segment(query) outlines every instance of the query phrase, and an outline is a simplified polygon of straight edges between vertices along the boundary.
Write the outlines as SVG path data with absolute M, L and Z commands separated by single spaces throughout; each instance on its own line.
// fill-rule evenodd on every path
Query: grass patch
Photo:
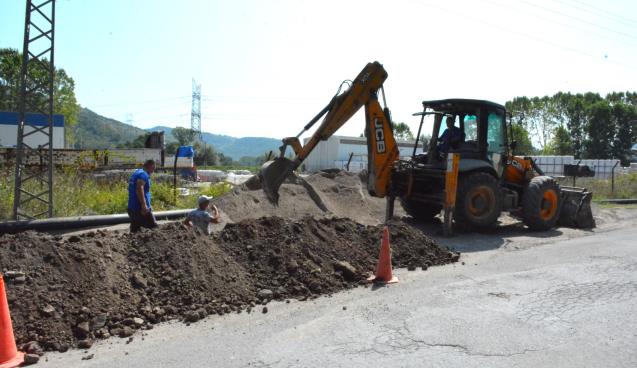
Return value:
M 58 170 L 54 173 L 54 187 L 53 191 L 54 205 L 54 217 L 60 217 L 88 215 L 126 213 L 128 200 L 127 177 L 110 180 L 96 180 L 91 174 L 75 169 L 67 168 Z M 232 186 L 227 183 L 219 183 L 200 188 L 191 188 L 189 196 L 176 196 L 176 204 L 173 192 L 172 182 L 155 180 L 152 182 L 151 193 L 152 197 L 151 204 L 154 211 L 195 208 L 197 197 L 202 194 L 217 197 L 231 190 Z M 0 221 L 12 219 L 13 211 L 14 185 L 13 168 L 1 168 L 0 173 Z M 46 207 L 33 201 L 28 204 L 28 212 L 44 211 Z M 31 181 L 28 190 L 32 192 L 37 192 L 39 188 L 37 183 Z
M 593 192 L 593 200 L 614 199 L 620 199 L 637 198 L 637 173 L 631 173 L 629 174 L 622 174 L 616 175 L 615 180 L 614 193 L 612 189 L 612 183 L 610 179 L 606 180 L 602 179 L 588 178 L 576 178 L 576 186 L 580 187 L 584 187 Z M 572 178 L 565 178 L 560 180 L 560 184 L 571 186 L 572 184 Z

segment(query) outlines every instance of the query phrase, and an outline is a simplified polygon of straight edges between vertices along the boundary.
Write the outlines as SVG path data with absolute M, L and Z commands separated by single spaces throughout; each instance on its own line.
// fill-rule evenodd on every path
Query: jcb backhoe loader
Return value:
M 507 130 L 506 109 L 498 104 L 482 100 L 455 99 L 424 101 L 420 125 L 412 157 L 406 160 L 399 159 L 399 154 L 393 133 L 390 113 L 387 107 L 381 108 L 378 98 L 379 90 L 384 100 L 383 84 L 388 75 L 380 63 L 368 63 L 345 91 L 333 97 L 329 104 L 314 117 L 296 137 L 284 138 L 279 157 L 264 164 L 260 174 L 261 185 L 271 201 L 278 202 L 278 189 L 285 179 L 304 161 L 319 142 L 330 137 L 364 105 L 365 109 L 368 153 L 368 190 L 372 196 L 388 197 L 388 218 L 392 214 L 393 198 L 399 198 L 406 211 L 417 219 L 428 220 L 437 215 L 449 200 L 446 176 L 452 166 L 446 158 L 452 154 L 460 156 L 457 166 L 457 189 L 453 211 L 456 224 L 466 228 L 482 229 L 494 225 L 504 209 L 521 218 L 531 230 L 545 230 L 560 224 L 577 227 L 593 227 L 594 223 L 590 207 L 591 193 L 582 188 L 561 187 L 554 178 L 544 175 L 531 158 L 514 156 L 515 142 L 509 143 L 510 121 Z M 442 152 L 439 143 L 442 118 L 451 122 L 462 135 Z M 434 122 L 431 140 L 425 146 L 424 152 L 418 152 L 419 140 L 425 116 L 433 116 Z M 323 117 L 321 124 L 303 147 L 298 138 Z M 295 157 L 291 160 L 284 157 L 288 145 L 294 150 Z

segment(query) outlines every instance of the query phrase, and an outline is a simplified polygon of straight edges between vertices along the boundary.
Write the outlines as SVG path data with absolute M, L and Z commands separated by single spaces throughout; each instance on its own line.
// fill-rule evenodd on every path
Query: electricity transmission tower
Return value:
M 196 136 L 200 139 L 202 139 L 201 130 L 201 84 L 197 84 L 193 77 L 192 82 L 192 96 L 191 119 L 191 129 Z
M 23 53 L 20 75 L 19 112 L 16 155 L 13 213 L 14 219 L 33 219 L 43 217 L 53 217 L 53 111 L 54 63 L 55 0 L 26 0 L 26 6 Z M 31 120 L 27 123 L 25 119 L 27 112 L 45 115 L 46 124 L 38 126 Z M 41 164 L 36 166 L 27 165 L 28 158 L 35 155 Z M 35 141 L 44 142 L 35 148 Z

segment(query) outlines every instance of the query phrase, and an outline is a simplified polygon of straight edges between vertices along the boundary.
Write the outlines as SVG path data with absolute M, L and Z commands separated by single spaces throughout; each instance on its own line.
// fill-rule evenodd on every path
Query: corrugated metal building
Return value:
M 350 171 L 357 172 L 367 168 L 367 143 L 366 138 L 362 137 L 332 136 L 325 141 L 321 141 L 304 162 L 304 171 L 313 172 L 324 169 L 332 168 L 345 169 L 351 153 L 353 154 L 349 169 Z M 414 147 L 415 141 L 397 141 L 401 157 L 411 157 Z M 419 152 L 422 152 L 422 142 L 419 142 Z M 305 145 L 310 138 L 306 138 L 304 142 Z
M 0 112 L 0 147 L 15 147 L 17 144 L 18 120 L 20 115 L 16 112 Z M 64 125 L 65 121 L 63 115 L 57 114 L 53 116 L 53 149 L 60 149 L 65 147 L 65 142 Z M 48 137 L 43 133 L 38 132 L 28 136 L 25 139 L 25 143 L 34 148 L 48 143 Z M 46 115 L 41 114 L 27 113 L 24 120 L 30 124 L 40 127 L 49 125 Z M 25 134 L 34 129 L 25 125 Z

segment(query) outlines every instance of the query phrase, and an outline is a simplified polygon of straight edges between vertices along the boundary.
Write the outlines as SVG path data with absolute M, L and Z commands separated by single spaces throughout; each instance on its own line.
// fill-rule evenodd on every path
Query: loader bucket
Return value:
M 294 162 L 286 158 L 279 157 L 271 161 L 264 163 L 259 174 L 259 177 L 264 191 L 269 200 L 274 203 L 278 203 L 279 196 L 278 192 L 281 185 L 289 175 L 293 172 L 296 167 Z
M 592 213 L 591 205 L 592 193 L 584 188 L 561 186 L 561 193 L 562 203 L 560 215 L 557 225 L 562 226 L 578 228 L 595 228 L 595 222 Z

